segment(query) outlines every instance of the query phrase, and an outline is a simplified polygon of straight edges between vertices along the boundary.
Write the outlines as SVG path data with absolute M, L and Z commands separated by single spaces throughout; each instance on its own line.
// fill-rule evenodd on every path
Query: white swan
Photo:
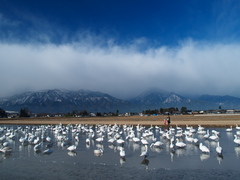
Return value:
M 12 148 L 8 147 L 2 147 L 1 149 L 0 147 L 0 152 L 4 153 L 5 154 L 10 154 L 12 152 Z
M 140 142 L 140 139 L 137 137 L 133 137 L 132 140 L 136 143 Z
M 109 143 L 114 143 L 116 139 L 115 138 L 111 138 L 109 139 L 108 140 Z
M 67 150 L 71 151 L 75 151 L 77 147 L 75 146 L 77 145 L 72 145 L 68 147 Z
M 145 145 L 145 150 L 141 152 L 140 156 L 144 156 L 145 159 L 148 155 L 149 157 L 148 146 L 148 145 Z
M 48 136 L 46 137 L 46 141 L 51 142 L 52 140 L 52 138 Z
M 188 135 L 185 136 L 187 137 L 185 137 L 188 142 L 192 143 L 194 140 L 194 138 Z
M 177 125 L 176 126 L 177 131 L 178 130 L 182 130 L 182 128 Z
M 236 124 L 236 129 L 239 130 L 240 130 L 240 126 L 239 128 L 238 124 Z
M 200 125 L 198 125 L 198 131 L 203 131 L 204 129 L 205 128 Z
M 173 137 L 170 141 L 170 149 L 173 149 L 174 148 L 174 144 L 173 143 L 174 139 Z
M 38 137 L 33 141 L 33 145 L 34 143 L 35 145 L 40 143 L 40 138 Z
M 189 131 L 192 133 L 195 133 L 196 131 L 196 129 L 195 129 L 191 126 Z
M 0 142 L 4 142 L 2 141 L 6 140 L 6 135 L 2 135 L 4 136 L 0 137 Z M 20 142 L 21 142 L 21 141 L 20 140 Z
M 86 140 L 86 144 L 90 144 L 90 139 L 88 138 L 86 138 L 85 142 Z
M 235 138 L 234 141 L 236 144 L 240 145 L 240 139 L 236 136 L 238 135 L 234 135 Z
M 174 136 L 179 138 L 183 136 L 182 130 L 180 130 L 176 132 L 178 133 L 174 134 L 176 135 Z
M 206 146 L 201 143 L 199 145 L 199 149 L 204 153 L 210 153 L 210 151 Z
M 155 147 L 161 147 L 164 143 L 160 141 L 156 141 L 156 142 L 151 144 L 150 147 L 154 146 Z
M 21 144 L 23 145 L 27 145 L 28 141 L 27 139 L 29 138 L 26 136 L 24 137 L 20 137 L 19 142 L 23 143 Z
M 42 142 L 40 142 L 40 143 L 35 145 L 34 147 L 34 151 L 37 152 L 41 151 L 41 146 Z
M 190 130 L 191 126 L 190 128 L 186 123 L 186 129 Z
M 53 151 L 51 149 L 47 149 L 43 151 L 43 154 L 51 154 Z
M 176 140 L 177 142 L 175 144 L 177 147 L 182 148 L 186 147 L 186 144 L 183 142 L 179 141 L 178 137 Z
M 227 127 L 226 132 L 231 132 L 232 130 L 232 126 L 229 127 L 231 128 L 228 128 Z
M 103 137 L 105 136 L 103 136 L 96 139 L 96 141 L 100 143 L 102 143 L 104 139 Z
M 4 146 L 2 147 L 6 147 L 10 146 L 10 142 L 7 141 L 2 144 Z
M 211 134 L 213 135 L 209 136 L 209 139 L 215 141 L 216 141 L 220 138 L 215 134 Z
M 101 148 L 97 149 L 94 150 L 94 155 L 99 157 L 103 155 L 103 149 Z
M 79 141 L 79 136 L 77 135 L 75 135 L 74 139 L 76 140 L 74 141 Z
M 217 136 L 221 135 L 219 134 L 221 133 L 215 130 L 211 130 L 213 131 L 211 132 Z
M 216 151 L 218 155 L 222 155 L 222 147 L 220 147 L 220 143 L 218 142 L 217 144 Z
M 120 147 L 120 153 L 119 153 L 121 158 L 125 158 L 125 151 L 123 147 Z
M 141 143 L 144 145 L 148 145 L 149 144 L 147 140 L 142 138 L 141 136 L 142 140 L 141 138 Z
M 198 144 L 199 140 L 197 138 L 193 138 L 193 142 L 194 144 Z
M 210 134 L 209 133 L 209 129 L 208 129 L 206 134 L 203 136 L 205 139 L 209 138 Z
M 123 144 L 125 141 L 124 140 L 120 138 L 121 139 L 117 139 L 116 142 L 119 144 Z

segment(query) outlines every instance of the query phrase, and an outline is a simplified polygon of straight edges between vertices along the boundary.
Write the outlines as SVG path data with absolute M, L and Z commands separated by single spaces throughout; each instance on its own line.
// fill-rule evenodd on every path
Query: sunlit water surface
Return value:
M 197 144 L 188 142 L 184 135 L 179 139 L 188 145 L 184 148 L 178 148 L 170 149 L 170 141 L 162 133 L 163 129 L 144 127 L 141 131 L 137 131 L 135 125 L 132 129 L 135 136 L 141 138 L 145 132 L 152 132 L 152 135 L 147 135 L 145 139 L 148 141 L 148 149 L 149 155 L 145 158 L 140 156 L 141 152 L 146 149 L 142 144 L 133 142 L 132 138 L 127 138 L 132 128 L 126 127 L 118 126 L 112 134 L 107 126 L 103 127 L 99 127 L 84 125 L 76 127 L 75 125 L 61 126 L 61 131 L 59 126 L 31 126 L 0 126 L 1 132 L 0 137 L 4 136 L 8 133 L 14 131 L 15 138 L 11 139 L 7 137 L 1 143 L 8 141 L 12 150 L 11 154 L 0 153 L 0 171 L 1 179 L 69 179 L 150 179 L 227 179 L 238 179 L 240 172 L 240 146 L 233 142 L 234 136 L 238 132 L 234 128 L 231 133 L 222 128 L 215 128 L 220 134 L 219 139 L 215 141 L 204 138 L 204 134 L 197 134 L 197 127 L 191 136 L 199 140 Z M 28 139 L 39 137 L 42 142 L 41 151 L 37 152 L 33 151 L 34 145 L 30 142 L 23 144 L 18 140 L 27 134 L 29 134 Z M 116 134 L 126 142 L 121 144 L 108 142 L 109 139 L 113 138 Z M 197 145 L 201 142 L 210 149 L 210 153 L 202 153 Z M 223 149 L 222 157 L 216 154 L 217 141 Z M 163 146 L 159 147 L 149 147 L 155 140 L 163 142 Z M 124 147 L 125 153 L 125 158 L 121 158 L 119 154 L 120 147 Z M 72 153 L 66 149 L 71 145 L 76 145 L 77 149 Z M 47 154 L 42 153 L 47 149 L 46 145 L 53 145 L 49 148 L 53 153 Z M 94 152 L 95 149 L 102 149 L 104 153 L 97 156 Z M 100 143 L 95 140 L 99 137 L 103 137 L 103 142 Z M 171 136 L 172 137 L 176 135 L 178 129 L 174 129 Z M 209 130 L 211 136 L 213 129 L 205 127 L 205 131 Z M 51 142 L 46 141 L 46 137 L 51 137 Z M 86 143 L 86 138 L 90 138 L 90 144 Z M 66 140 L 60 140 L 59 137 L 63 137 Z M 89 131 L 90 127 L 94 132 Z M 61 144 L 65 141 L 66 145 Z M 183 132 L 187 129 L 183 128 Z M 95 137 L 91 137 L 94 133 Z M 174 142 L 176 144 L 176 136 Z M 78 140 L 74 137 L 77 136 Z

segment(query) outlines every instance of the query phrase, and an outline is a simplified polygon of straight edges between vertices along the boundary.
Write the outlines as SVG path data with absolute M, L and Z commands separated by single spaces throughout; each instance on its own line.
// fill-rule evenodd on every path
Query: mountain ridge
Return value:
M 128 107 L 129 102 L 119 99 L 113 97 L 107 94 L 96 91 L 84 90 L 79 90 L 75 91 L 65 90 L 54 89 L 52 90 L 44 90 L 33 92 L 27 92 L 9 97 L 10 98 L 4 98 L 0 99 L 0 106 L 6 109 L 15 110 L 19 110 L 19 108 L 28 107 L 33 111 L 38 112 L 46 112 L 50 113 L 55 112 L 68 112 L 77 109 L 92 111 L 98 112 L 115 110 L 119 108 L 124 109 L 124 106 Z
M 169 92 L 158 88 L 152 88 L 142 92 L 134 98 L 128 100 L 124 100 L 116 98 L 108 94 L 97 91 L 92 91 L 83 89 L 72 91 L 74 90 L 58 89 L 52 89 L 36 91 L 32 91 L 19 94 L 9 97 L 0 99 L 0 108 L 8 110 L 13 110 L 18 111 L 22 108 L 27 107 L 33 112 L 38 113 L 43 112 L 48 113 L 67 112 L 71 112 L 74 110 L 82 111 L 80 110 L 86 110 L 90 112 L 141 112 L 147 109 L 154 109 L 174 107 L 187 107 L 188 109 L 199 110 L 216 109 L 220 106 L 224 109 L 240 109 L 240 98 L 235 97 L 227 95 L 224 96 L 210 95 L 205 94 L 193 99 L 185 97 L 173 92 Z

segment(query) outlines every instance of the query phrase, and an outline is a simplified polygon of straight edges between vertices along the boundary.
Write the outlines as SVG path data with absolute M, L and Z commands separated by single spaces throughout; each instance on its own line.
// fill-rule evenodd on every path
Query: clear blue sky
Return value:
M 195 40 L 220 41 L 226 42 L 239 40 L 240 34 L 240 29 L 239 25 L 240 17 L 240 1 L 204 0 L 188 0 L 184 1 L 172 0 L 141 1 L 137 0 L 117 0 L 119 1 L 109 0 L 102 1 L 96 0 L 72 0 L 68 1 L 62 0 L 55 1 L 37 0 L 2 0 L 0 3 L 0 10 L 2 17 L 20 24 L 18 29 L 13 29 L 4 27 L 1 34 L 1 38 L 15 38 L 24 41 L 31 31 L 40 31 L 50 36 L 50 40 L 55 43 L 59 43 L 72 40 L 79 31 L 88 31 L 98 36 L 106 36 L 106 38 L 113 38 L 119 43 L 126 43 L 134 39 L 143 37 L 148 39 L 152 43 L 159 45 L 170 45 L 175 44 L 187 38 L 191 38 Z M 53 29 L 47 29 L 50 24 Z M 47 24 L 40 24 L 45 22 Z
M 149 87 L 159 87 L 165 90 L 188 94 L 212 94 L 240 96 L 237 77 L 239 71 L 230 65 L 238 63 L 239 56 L 238 52 L 240 37 L 240 1 L 218 0 L 188 0 L 184 1 L 174 0 L 145 1 L 133 0 L 107 0 L 103 1 L 95 0 L 60 0 L 56 1 L 36 0 L 0 0 L 0 42 L 1 60 L 5 65 L 6 69 L 12 69 L 12 73 L 18 78 L 27 79 L 21 83 L 17 80 L 9 77 L 9 71 L 5 70 L 2 74 L 5 78 L 0 83 L 5 84 L 5 90 L 2 86 L 2 93 L 0 97 L 8 94 L 11 88 L 12 93 L 22 90 L 36 90 L 50 88 L 78 89 L 79 88 L 102 91 L 120 97 L 129 97 Z M 33 70 L 39 67 L 44 71 L 45 75 Z M 48 81 L 39 85 L 35 82 L 41 81 L 47 77 Z M 65 86 L 62 85 L 66 78 L 71 78 Z M 27 67 L 28 71 L 24 73 L 19 70 Z M 12 81 L 15 85 L 8 85 L 8 81 Z M 128 83 L 128 87 L 122 88 Z M 3 53 L 7 51 L 11 53 Z

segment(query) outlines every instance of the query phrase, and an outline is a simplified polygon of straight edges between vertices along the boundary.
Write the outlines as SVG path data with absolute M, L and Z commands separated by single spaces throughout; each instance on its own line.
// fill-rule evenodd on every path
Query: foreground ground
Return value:
M 115 124 L 115 123 L 120 125 L 125 124 L 138 125 L 136 124 L 147 125 L 155 125 L 164 126 L 163 121 L 167 116 L 159 115 L 161 116 L 142 116 L 144 117 L 139 116 L 117 117 L 88 117 L 72 118 L 74 117 L 66 118 L 59 117 L 53 118 L 26 118 L 4 119 L 0 119 L 0 124 L 30 125 L 49 124 L 61 124 L 59 123 L 66 124 Z M 211 127 L 228 127 L 232 126 L 235 127 L 238 123 L 240 126 L 240 114 L 230 115 L 225 114 L 221 115 L 181 115 L 171 116 L 171 125 L 174 126 L 178 125 L 179 126 L 187 126 L 185 125 L 193 126 L 197 126 L 199 125 Z

